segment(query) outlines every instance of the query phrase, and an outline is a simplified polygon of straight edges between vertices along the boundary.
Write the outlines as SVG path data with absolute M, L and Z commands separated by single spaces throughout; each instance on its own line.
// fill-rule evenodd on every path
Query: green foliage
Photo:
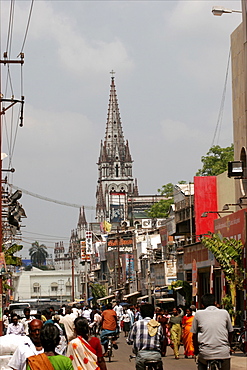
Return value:
M 196 176 L 215 176 L 220 174 L 227 170 L 229 161 L 233 161 L 234 157 L 234 147 L 232 143 L 231 146 L 225 148 L 221 148 L 219 145 L 215 145 L 208 151 L 206 156 L 202 156 L 201 159 L 202 165 L 203 163 L 202 169 L 197 170 Z
M 186 306 L 190 306 L 192 301 L 192 286 L 186 281 L 178 280 L 174 282 L 172 282 L 171 287 L 172 289 L 181 287 L 183 288 L 179 289 L 179 294 L 180 294 L 184 297 L 186 302 Z
M 148 216 L 152 218 L 166 218 L 168 215 L 171 204 L 173 204 L 173 197 L 172 199 L 162 200 L 161 200 L 153 205 L 150 209 L 148 213 Z
M 19 266 L 23 265 L 22 264 L 22 261 L 20 257 L 14 256 L 14 254 L 18 251 L 22 250 L 23 246 L 21 245 L 14 244 L 10 246 L 3 245 L 2 248 L 4 254 L 6 265 Z M 10 275 L 13 273 L 9 272 L 8 271 L 7 275 L 3 275 L 2 280 L 2 285 L 4 294 L 5 293 L 9 290 L 13 290 L 13 288 L 12 287 L 8 285 L 7 280 L 8 282 L 8 275 Z
M 148 216 L 152 218 L 166 218 L 168 215 L 170 207 L 174 202 L 173 196 L 174 186 L 172 183 L 168 183 L 164 185 L 159 189 L 158 188 L 158 193 L 163 196 L 165 196 L 169 199 L 163 199 L 153 205 L 148 212 Z M 186 184 L 186 181 L 182 180 L 177 183 L 181 184 Z
M 158 193 L 161 195 L 163 195 L 167 197 L 173 197 L 173 185 L 172 183 L 168 183 L 168 184 L 162 186 L 162 188 L 158 189 Z
M 45 264 L 46 260 L 46 259 L 48 256 L 47 247 L 43 244 L 39 245 L 39 244 L 36 240 L 33 244 L 32 242 L 32 246 L 29 250 L 29 254 L 33 265 L 37 265 L 39 267 Z
M 223 238 L 218 234 L 209 233 L 211 237 L 204 237 L 202 240 L 203 245 L 211 251 L 216 259 L 220 265 L 225 274 L 226 278 L 229 283 L 234 283 L 237 287 L 241 289 L 243 282 L 243 262 L 242 253 L 243 245 L 241 241 L 233 239 L 234 238 L 229 239 L 225 237 Z M 237 266 L 232 262 L 233 260 L 237 265 Z
M 97 303 L 97 299 L 102 298 L 106 296 L 106 290 L 105 286 L 98 283 L 93 283 L 95 284 L 90 284 L 90 286 L 92 294 L 93 300 L 93 304 L 95 304 Z
M 22 261 L 20 257 L 18 257 L 14 256 L 15 253 L 21 250 L 22 250 L 23 246 L 21 245 L 14 244 L 10 246 L 3 245 L 3 250 L 5 258 L 6 265 L 19 266 L 23 265 L 22 264 Z
M 166 218 L 168 215 L 171 203 L 172 205 L 173 203 L 173 186 L 172 182 L 162 186 L 162 188 L 158 189 L 158 193 L 163 196 L 165 196 L 169 199 L 163 199 L 153 205 L 148 212 L 147 211 L 149 217 L 154 218 Z

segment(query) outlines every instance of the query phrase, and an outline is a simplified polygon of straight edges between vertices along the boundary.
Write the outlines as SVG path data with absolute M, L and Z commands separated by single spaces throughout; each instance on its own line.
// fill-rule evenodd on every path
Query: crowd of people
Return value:
M 15 370 L 34 370 L 43 368 L 59 370 L 71 369 L 92 370 L 106 370 L 106 363 L 104 358 L 107 354 L 108 338 L 110 334 L 113 338 L 113 348 L 118 349 L 117 339 L 120 331 L 122 331 L 127 343 L 133 346 L 133 351 L 136 356 L 136 370 L 144 370 L 147 358 L 158 362 L 158 369 L 162 369 L 162 357 L 166 356 L 167 347 L 169 346 L 173 349 L 175 359 L 179 359 L 179 347 L 183 343 L 185 359 L 200 354 L 201 332 L 205 329 L 200 326 L 205 316 L 202 312 L 206 311 L 207 319 L 212 314 L 218 319 L 215 328 L 223 316 L 223 322 L 221 332 L 224 324 L 227 328 L 227 334 L 232 331 L 228 313 L 224 310 L 219 310 L 212 302 L 212 294 L 210 299 L 204 299 L 204 310 L 196 311 L 195 305 L 188 308 L 184 311 L 181 307 L 173 308 L 172 313 L 150 304 L 143 304 L 136 306 L 123 306 L 117 301 L 114 306 L 110 303 L 103 307 L 80 307 L 75 305 L 72 307 L 63 305 L 59 310 L 55 311 L 53 307 L 48 308 L 37 315 L 31 316 L 29 307 L 24 309 L 24 318 L 20 319 L 14 312 L 10 314 L 6 308 L 3 317 L 4 333 L 24 336 L 23 343 L 17 347 L 9 363 L 10 367 Z M 204 363 L 201 359 L 198 369 L 204 369 Z M 210 339 L 206 333 L 206 340 L 210 342 Z M 225 331 L 221 338 L 226 339 Z M 228 344 L 225 339 L 226 349 Z

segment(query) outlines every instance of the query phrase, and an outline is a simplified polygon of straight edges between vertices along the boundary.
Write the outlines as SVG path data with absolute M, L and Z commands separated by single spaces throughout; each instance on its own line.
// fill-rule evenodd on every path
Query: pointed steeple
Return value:
M 127 216 L 127 196 L 133 194 L 134 190 L 134 180 L 132 176 L 132 165 L 133 161 L 131 157 L 128 141 L 125 142 L 120 115 L 116 90 L 114 72 L 112 71 L 108 109 L 105 136 L 103 143 L 101 142 L 99 159 L 97 164 L 98 166 L 98 182 L 96 196 L 96 213 L 98 221 L 102 221 L 107 220 L 115 222 L 116 221 L 112 214 L 121 214 L 121 218 L 125 219 Z M 115 212 L 113 211 L 119 208 L 119 212 Z
M 78 227 L 87 225 L 87 223 L 86 219 L 84 206 L 83 205 L 80 209 L 78 224 L 77 227 L 78 225 Z

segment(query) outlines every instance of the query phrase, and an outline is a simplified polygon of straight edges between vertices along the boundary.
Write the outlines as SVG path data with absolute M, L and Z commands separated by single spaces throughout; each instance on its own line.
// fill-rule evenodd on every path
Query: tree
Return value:
M 22 264 L 22 261 L 20 257 L 14 256 L 14 254 L 18 251 L 22 250 L 23 246 L 21 245 L 14 244 L 10 246 L 3 245 L 2 249 L 3 249 L 5 261 L 6 265 L 19 266 L 23 265 Z M 2 286 L 3 284 L 3 292 L 5 293 L 9 290 L 13 290 L 13 288 L 7 284 L 8 277 L 3 275 Z
M 229 161 L 233 161 L 234 157 L 234 147 L 232 143 L 230 147 L 222 148 L 218 145 L 212 146 L 209 151 L 208 151 L 206 156 L 202 156 L 201 159 L 202 165 L 203 163 L 202 169 L 197 170 L 196 176 L 216 176 L 222 173 L 227 170 Z
M 97 303 L 97 299 L 102 298 L 106 296 L 106 290 L 105 286 L 98 283 L 93 283 L 95 284 L 90 284 L 91 291 L 93 299 L 93 304 L 95 304 Z
M 243 244 L 239 239 L 238 241 L 232 238 L 229 239 L 218 234 L 209 233 L 210 237 L 204 237 L 201 242 L 211 251 L 216 259 L 220 265 L 225 275 L 226 279 L 229 284 L 233 309 L 232 316 L 234 320 L 236 316 L 236 290 L 242 288 L 243 280 Z
M 39 266 L 40 266 L 44 265 L 48 256 L 48 252 L 46 251 L 47 247 L 43 244 L 39 245 L 38 241 L 34 241 L 36 242 L 32 243 L 32 246 L 29 250 L 29 256 L 30 254 L 32 264 Z
M 153 205 L 150 209 L 148 213 L 148 216 L 152 218 L 166 218 L 168 215 L 170 207 L 174 202 L 173 195 L 174 185 L 171 183 L 167 183 L 157 190 L 160 195 L 168 197 L 166 198 L 168 199 L 163 199 Z M 185 184 L 187 182 L 182 180 L 177 183 L 181 184 Z
M 192 286 L 186 281 L 178 280 L 173 282 L 172 281 L 171 287 L 172 289 L 176 288 L 180 288 L 178 291 L 180 295 L 182 295 L 184 298 L 187 306 L 190 306 L 192 301 Z

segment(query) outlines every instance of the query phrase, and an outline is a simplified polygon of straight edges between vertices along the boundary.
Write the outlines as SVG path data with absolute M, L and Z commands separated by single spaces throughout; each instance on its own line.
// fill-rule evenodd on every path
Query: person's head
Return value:
M 30 309 L 31 308 L 28 307 L 24 308 L 23 312 L 26 318 L 29 319 L 30 317 Z
M 42 321 L 37 319 L 33 319 L 29 324 L 29 336 L 30 338 L 34 344 L 34 345 L 39 346 L 41 345 L 40 338 L 40 332 L 43 325 Z
M 55 347 L 59 344 L 60 338 L 59 331 L 57 327 L 53 324 L 52 323 L 48 323 L 43 326 L 40 332 L 40 340 L 45 352 L 55 352 Z
M 192 309 L 191 308 L 187 308 L 186 311 L 186 315 L 188 316 L 192 316 Z
M 83 338 L 87 340 L 89 332 L 89 327 L 88 320 L 85 318 L 80 316 L 76 318 L 74 322 L 75 326 L 75 331 L 77 336 L 82 336 Z
M 154 306 L 151 304 L 148 303 L 141 305 L 140 309 L 141 315 L 143 318 L 148 317 L 152 318 L 154 315 Z
M 52 313 L 49 309 L 45 309 L 47 310 L 44 310 L 43 315 L 45 316 L 46 320 L 50 320 L 51 318 Z
M 50 312 L 53 313 L 55 311 L 53 306 L 50 306 L 49 309 Z
M 4 310 L 4 314 L 8 316 L 9 315 L 9 311 L 8 308 L 5 308 Z
M 176 307 L 174 307 L 172 311 L 173 315 L 176 316 L 179 314 L 178 308 Z
M 112 309 L 112 305 L 113 304 L 109 303 L 106 305 L 106 309 Z
M 12 320 L 11 320 L 14 325 L 17 325 L 18 321 L 18 316 L 19 315 L 15 314 L 12 316 Z
M 196 310 L 196 306 L 195 305 L 191 305 L 190 308 L 192 311 L 193 312 L 197 311 Z
M 215 299 L 214 295 L 210 293 L 207 293 L 203 295 L 201 299 L 201 302 L 204 308 L 207 308 L 209 306 L 214 306 L 215 304 Z
M 60 319 L 60 315 L 56 314 L 53 316 L 53 320 L 55 323 L 59 323 Z
M 71 314 L 72 310 L 71 307 L 67 306 L 65 309 L 65 314 L 68 315 L 66 314 Z

